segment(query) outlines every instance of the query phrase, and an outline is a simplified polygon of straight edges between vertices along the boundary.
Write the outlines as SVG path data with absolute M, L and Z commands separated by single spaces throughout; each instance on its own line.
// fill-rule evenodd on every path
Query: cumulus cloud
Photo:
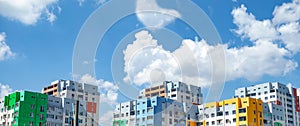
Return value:
M 136 14 L 138 18 L 146 27 L 151 28 L 158 29 L 163 27 L 167 25 L 173 21 L 177 18 L 181 17 L 180 16 L 179 12 L 175 11 L 177 10 L 161 8 L 157 3 L 156 0 L 136 0 Z
M 110 0 L 96 0 L 96 4 L 99 5 L 101 5 L 107 2 L 108 1 Z M 82 6 L 85 1 L 86 3 L 86 0 L 77 0 L 79 4 L 79 6 Z
M 299 21 L 300 17 L 300 1 L 298 0 L 291 0 L 293 1 L 289 3 L 285 3 L 280 6 L 276 6 L 273 12 L 274 18 L 273 17 L 272 22 L 276 25 L 284 23 L 290 23 Z
M 113 116 L 114 112 L 115 111 L 111 110 L 107 112 L 102 115 L 101 116 L 99 120 L 99 122 L 100 122 L 102 126 L 108 126 L 112 124 Z
M 42 15 L 46 15 L 45 16 L 49 22 L 53 22 L 56 18 L 55 13 L 54 15 L 53 11 L 49 11 L 48 8 L 50 6 L 55 6 L 55 4 L 59 1 L 57 0 L 1 0 L 0 3 L 0 15 L 1 15 L 12 20 L 16 20 L 21 22 L 27 25 L 32 25 L 36 23 L 41 17 Z
M 103 79 L 99 79 L 99 80 L 89 74 L 86 74 L 82 76 L 79 82 L 90 84 L 97 85 L 99 89 L 100 93 L 100 102 L 111 104 L 113 104 L 112 105 L 117 103 L 118 94 L 117 92 L 119 88 L 118 87 L 118 86 L 108 81 L 104 81 Z
M 7 59 L 8 59 L 15 56 L 15 53 L 12 52 L 10 48 L 6 43 L 5 41 L 6 39 L 6 34 L 7 33 L 4 32 L 0 33 L 0 61 Z
M 275 44 L 267 40 L 259 40 L 252 46 L 247 46 L 239 48 L 229 48 L 227 44 L 210 45 L 204 40 L 200 41 L 187 40 L 183 40 L 180 47 L 172 52 L 164 49 L 161 45 L 157 45 L 157 40 L 153 39 L 151 35 L 146 31 L 142 31 L 136 34 L 136 39 L 133 43 L 128 45 L 124 52 L 125 58 L 124 57 L 125 64 L 124 71 L 127 75 L 124 79 L 139 86 L 146 84 L 150 84 L 157 81 L 161 81 L 163 76 L 164 80 L 182 81 L 191 84 L 206 87 L 210 86 L 212 77 L 212 59 L 211 55 L 214 50 L 224 50 L 226 61 L 226 71 L 227 81 L 239 78 L 245 78 L 249 80 L 254 81 L 265 75 L 276 76 L 281 76 L 295 69 L 298 64 L 288 57 L 292 54 L 287 50 L 279 47 Z M 151 77 L 153 72 L 155 73 L 157 77 Z M 146 45 L 152 45 L 149 47 Z
M 2 97 L 6 96 L 12 92 L 13 90 L 9 85 L 1 84 L 0 82 L 0 89 L 1 87 L 0 92 L 0 98 L 4 98 Z
M 300 38 L 300 28 L 299 24 L 300 18 L 300 2 L 296 0 L 289 3 L 285 3 L 279 6 L 276 6 L 273 12 L 273 19 L 257 20 L 253 14 L 247 12 L 247 9 L 244 4 L 239 7 L 234 9 L 232 12 L 234 22 L 237 26 L 237 29 L 234 30 L 236 33 L 244 38 L 247 38 L 254 43 L 258 41 L 269 41 L 273 43 L 279 43 L 283 44 L 285 49 L 286 49 L 294 54 L 298 53 L 300 50 L 300 45 L 298 41 Z

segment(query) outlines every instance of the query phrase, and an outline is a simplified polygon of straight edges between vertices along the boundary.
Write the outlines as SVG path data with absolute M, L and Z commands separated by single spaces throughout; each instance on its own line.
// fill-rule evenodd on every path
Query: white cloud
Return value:
M 79 82 L 90 84 L 97 85 L 99 89 L 100 93 L 100 102 L 108 103 L 109 104 L 113 105 L 117 103 L 118 94 L 117 92 L 119 88 L 118 87 L 118 86 L 108 81 L 101 80 L 103 79 L 98 80 L 94 77 L 88 74 L 86 74 L 82 76 Z
M 286 58 L 290 55 L 289 51 L 283 48 L 279 48 L 277 45 L 272 43 L 268 41 L 264 41 L 260 40 L 256 42 L 254 46 L 249 46 L 251 47 L 246 46 L 238 49 L 237 48 L 227 49 L 226 52 L 227 70 L 228 80 L 233 80 L 239 78 L 245 78 L 249 80 L 254 81 L 258 79 L 264 75 L 277 76 L 279 76 L 284 75 L 293 70 L 299 65 L 294 61 L 289 58 Z
M 273 14 L 273 19 L 257 20 L 253 14 L 247 12 L 247 8 L 243 5 L 240 7 L 233 10 L 232 13 L 234 19 L 234 23 L 236 24 L 238 28 L 234 30 L 236 33 L 244 38 L 249 38 L 249 40 L 255 43 L 257 41 L 269 41 L 275 43 L 279 42 L 283 44 L 287 50 L 291 51 L 294 55 L 300 51 L 300 45 L 298 41 L 300 38 L 300 28 L 299 24 L 300 18 L 300 2 L 295 0 L 290 3 L 285 3 L 280 6 L 275 7 Z
M 101 5 L 107 2 L 108 1 L 110 0 L 95 0 L 95 2 L 97 5 Z M 86 3 L 86 0 L 77 0 L 79 4 L 79 6 L 82 6 L 85 1 Z
M 52 12 L 51 12 L 48 10 L 46 10 L 47 20 L 48 21 L 52 24 L 56 19 L 56 15 Z
M 8 18 L 12 20 L 16 20 L 21 22 L 27 25 L 32 25 L 36 23 L 41 17 L 41 16 L 45 14 L 46 17 L 49 22 L 53 22 L 56 18 L 54 17 L 56 17 L 52 11 L 50 13 L 48 9 L 49 6 L 53 6 L 59 1 L 57 0 L 1 0 L 0 3 L 0 15 L 1 15 Z
M 109 111 L 105 113 L 106 114 L 101 115 L 99 121 L 102 126 L 107 126 L 112 125 L 114 111 L 112 110 Z
M 4 98 L 2 97 L 6 96 L 12 92 L 13 90 L 9 85 L 1 84 L 0 82 L 0 98 Z
M 91 64 L 98 61 L 96 60 L 98 59 L 93 59 L 95 60 L 87 60 L 83 61 L 83 64 L 87 65 Z
M 273 17 L 272 22 L 276 25 L 284 23 L 289 23 L 299 21 L 300 17 L 300 1 L 298 0 L 294 0 L 290 3 L 285 3 L 280 6 L 276 6 L 273 12 L 274 18 Z
M 271 19 L 257 20 L 253 14 L 247 12 L 247 8 L 243 5 L 232 10 L 233 23 L 237 25 L 237 29 L 232 30 L 244 39 L 248 39 L 252 42 L 251 46 L 245 46 L 238 48 L 230 48 L 225 44 L 221 44 L 214 46 L 208 45 L 205 41 L 199 42 L 195 42 L 191 40 L 183 40 L 181 46 L 173 52 L 166 50 L 164 50 L 162 46 L 157 44 L 157 40 L 153 39 L 151 35 L 145 31 L 140 32 L 136 34 L 136 40 L 125 49 L 124 53 L 125 66 L 124 70 L 127 74 L 124 79 L 128 82 L 130 81 L 139 86 L 148 83 L 152 83 L 163 79 L 170 80 L 180 80 L 192 84 L 200 84 L 200 86 L 209 86 L 211 82 L 211 71 L 212 69 L 210 53 L 214 50 L 224 50 L 226 57 L 226 72 L 227 80 L 234 80 L 238 78 L 245 78 L 251 81 L 255 81 L 265 75 L 274 76 L 281 76 L 286 74 L 298 67 L 298 63 L 293 60 L 292 57 L 300 51 L 300 45 L 298 41 L 300 40 L 300 28 L 299 24 L 300 18 L 300 1 L 295 1 L 295 0 L 290 3 L 285 3 L 282 5 L 275 8 L 273 13 L 274 17 Z M 149 5 L 143 4 L 144 1 L 140 1 L 137 7 L 146 8 L 156 8 L 157 4 L 155 2 Z M 146 21 L 151 21 L 146 18 L 143 19 Z M 139 17 L 142 22 L 143 17 Z
M 180 16 L 179 12 L 178 12 L 175 10 L 162 8 L 157 4 L 156 0 L 136 0 L 136 13 L 138 18 L 146 27 L 151 28 L 158 29 L 163 27 L 167 25 L 173 21 L 177 18 L 181 17 Z
M 211 53 L 216 50 L 223 50 L 226 56 L 226 71 L 227 81 L 239 78 L 245 78 L 249 80 L 254 81 L 265 75 L 276 76 L 281 76 L 295 69 L 298 64 L 292 60 L 288 58 L 291 55 L 289 51 L 283 48 L 280 48 L 275 44 L 266 40 L 259 40 L 252 46 L 247 46 L 239 48 L 230 48 L 225 44 L 221 44 L 213 46 L 206 43 L 204 40 L 197 42 L 190 40 L 183 40 L 181 46 L 173 52 L 164 50 L 162 46 L 157 45 L 157 41 L 153 39 L 149 33 L 145 31 L 142 31 L 136 34 L 136 40 L 131 44 L 127 48 L 124 52 L 125 58 L 125 65 L 124 72 L 127 73 L 125 80 L 131 80 L 129 81 L 139 86 L 146 84 L 151 84 L 157 81 L 165 80 L 182 81 L 187 83 L 205 87 L 210 86 L 211 80 L 212 63 L 211 60 Z M 140 45 L 154 45 L 149 48 L 145 48 Z M 153 70 L 157 77 L 152 77 Z M 125 53 L 130 52 L 132 53 Z
M 7 33 L 4 32 L 0 33 L 0 61 L 7 59 L 8 59 L 15 56 L 15 53 L 12 52 L 10 48 L 6 43 L 5 41 L 6 39 L 6 34 Z
M 241 5 L 241 7 L 233 10 L 232 13 L 234 19 L 233 21 L 238 27 L 238 28 L 235 32 L 245 38 L 247 38 L 247 36 L 250 40 L 255 41 L 259 39 L 262 39 L 271 40 L 275 38 L 275 40 L 278 33 L 277 33 L 270 20 L 258 21 L 255 19 L 254 15 L 246 13 L 247 9 L 244 5 Z

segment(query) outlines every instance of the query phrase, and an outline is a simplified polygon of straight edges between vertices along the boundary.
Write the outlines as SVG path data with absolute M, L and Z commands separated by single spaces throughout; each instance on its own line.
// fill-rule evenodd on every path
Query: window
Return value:
M 44 115 L 42 114 L 40 114 L 40 120 L 44 120 Z
M 234 110 L 233 109 L 232 114 L 236 114 L 236 110 Z
M 212 112 L 211 117 L 215 117 L 215 114 L 213 113 Z
M 32 113 L 30 113 L 30 117 L 34 117 L 34 114 Z
M 239 108 L 239 113 L 246 113 L 246 108 L 241 108 L 240 110 Z
M 29 123 L 30 126 L 33 126 L 33 122 L 31 120 Z
M 41 106 L 40 108 L 40 112 L 44 112 L 44 106 Z
M 227 111 L 226 110 L 225 115 L 229 115 L 229 112 Z
M 223 112 L 221 111 L 222 112 L 217 112 L 217 116 L 223 116 Z
M 34 109 L 34 104 L 31 104 L 30 108 L 31 106 L 31 109 Z
M 246 121 L 246 117 L 244 116 L 240 117 L 239 116 L 239 121 Z
M 153 119 L 153 116 L 148 116 L 147 119 Z

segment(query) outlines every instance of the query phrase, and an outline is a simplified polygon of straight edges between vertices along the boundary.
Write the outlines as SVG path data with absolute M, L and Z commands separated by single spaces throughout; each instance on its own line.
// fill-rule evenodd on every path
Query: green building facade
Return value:
M 18 92 L 18 91 L 4 97 L 4 106 L 5 107 L 1 108 L 1 112 L 8 112 L 8 113 L 5 118 L 11 118 L 8 120 L 12 120 L 12 122 L 4 122 L 1 124 L 5 123 L 14 126 L 25 126 L 23 125 L 30 126 L 45 126 L 46 124 L 47 117 L 48 99 L 48 95 L 34 92 L 24 91 Z
M 113 124 L 112 126 L 126 126 L 126 120 L 115 120 L 114 119 Z

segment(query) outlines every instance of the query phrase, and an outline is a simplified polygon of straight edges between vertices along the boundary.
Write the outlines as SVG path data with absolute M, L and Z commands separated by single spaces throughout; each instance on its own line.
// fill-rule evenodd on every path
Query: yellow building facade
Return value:
M 229 125 L 244 126 L 262 126 L 264 125 L 263 120 L 263 103 L 261 100 L 247 97 L 248 98 L 236 98 L 225 100 L 218 102 L 213 102 L 197 106 L 199 107 L 198 112 L 199 110 L 198 120 L 188 120 L 187 122 L 187 126 L 206 126 L 221 125 L 225 126 Z

